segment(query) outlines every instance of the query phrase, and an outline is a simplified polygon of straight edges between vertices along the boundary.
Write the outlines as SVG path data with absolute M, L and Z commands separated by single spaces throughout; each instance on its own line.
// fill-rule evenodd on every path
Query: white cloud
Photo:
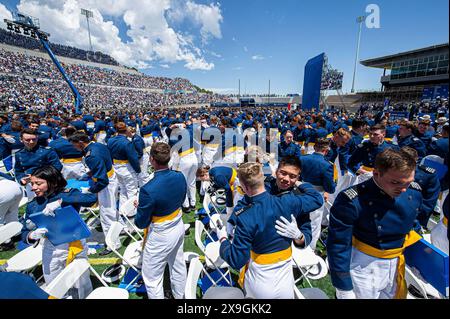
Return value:
M 160 67 L 163 68 L 168 69 L 171 67 L 167 64 L 161 64 Z
M 184 61 L 186 67 L 192 70 L 212 70 L 215 64 L 206 62 L 201 50 L 195 45 L 193 36 L 177 33 L 167 20 L 166 15 L 170 10 L 174 10 L 181 2 L 172 0 L 40 0 L 20 0 L 18 10 L 40 19 L 42 29 L 50 33 L 52 42 L 60 43 L 87 49 L 89 48 L 89 44 L 86 18 L 80 14 L 80 8 L 92 10 L 94 17 L 90 20 L 91 36 L 94 49 L 111 55 L 120 63 L 139 68 L 150 68 L 152 62 L 158 61 L 166 64 Z M 191 8 L 213 17 L 192 16 L 191 21 L 195 26 L 200 28 L 199 33 L 203 42 L 212 37 L 221 38 L 220 24 L 223 20 L 219 5 L 198 5 L 190 0 Z M 125 43 L 119 36 L 119 29 L 112 22 L 107 20 L 106 16 L 112 16 L 118 19 L 122 19 L 128 28 L 126 32 L 131 41 Z
M 222 55 L 219 54 L 215 52 L 211 51 L 209 53 L 213 56 L 217 58 L 222 58 Z
M 244 47 L 244 51 L 247 52 L 248 52 L 248 49 L 245 45 Z
M 0 2 L 0 25 L 1 27 L 6 28 L 6 24 L 4 23 L 4 19 L 8 19 L 10 20 L 12 19 L 12 15 L 10 11 L 2 4 Z
M 233 67 L 232 70 L 238 71 L 243 69 L 243 67 L 239 67 L 241 66 L 237 67 Z
M 254 60 L 264 60 L 265 59 L 264 56 L 260 55 L 255 55 L 251 57 L 253 61 Z

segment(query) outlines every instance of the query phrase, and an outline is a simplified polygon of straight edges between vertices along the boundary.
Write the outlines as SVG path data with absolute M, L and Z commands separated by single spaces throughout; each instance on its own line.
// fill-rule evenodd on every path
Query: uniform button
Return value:
M 382 243 L 383 241 L 384 240 L 379 240 L 379 243 Z
M 378 214 L 374 214 L 374 218 L 378 218 Z
M 369 202 L 369 206 L 372 206 L 373 204 L 373 202 Z
M 382 226 L 378 226 L 378 229 L 381 230 L 382 228 Z
M 411 200 L 412 200 L 412 196 L 409 196 L 408 199 Z

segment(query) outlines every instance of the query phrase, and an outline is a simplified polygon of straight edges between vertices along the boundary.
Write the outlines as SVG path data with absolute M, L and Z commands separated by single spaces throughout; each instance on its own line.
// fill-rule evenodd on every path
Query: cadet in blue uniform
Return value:
M 220 257 L 235 269 L 242 269 L 240 281 L 248 298 L 263 299 L 269 299 L 273 298 L 286 299 L 293 298 L 293 291 L 294 281 L 291 261 L 292 251 L 291 247 L 292 239 L 284 237 L 278 234 L 274 226 L 277 219 L 283 217 L 290 221 L 305 213 L 303 207 L 306 198 L 301 196 L 301 192 L 287 194 L 279 197 L 271 195 L 265 190 L 263 173 L 261 165 L 257 163 L 245 163 L 238 168 L 238 176 L 241 186 L 251 202 L 249 206 L 243 208 L 235 213 L 237 222 L 233 242 L 228 241 L 225 226 L 217 231 L 221 242 L 220 251 Z M 320 207 L 323 203 L 321 196 L 315 191 L 316 196 L 311 196 L 309 205 L 315 202 L 316 206 L 312 209 Z
M 414 173 L 416 166 L 415 158 L 403 150 L 387 149 L 377 156 L 373 174 L 373 178 L 341 192 L 337 197 L 331 209 L 327 245 L 328 257 L 331 279 L 336 291 L 337 299 L 375 299 L 406 298 L 406 283 L 404 279 L 404 248 L 414 243 L 420 239 L 420 235 L 412 230 L 422 203 L 421 187 L 414 180 Z
M 429 149 L 430 145 L 433 140 L 433 131 L 429 130 L 431 123 L 432 122 L 428 119 L 420 119 L 418 126 L 416 130 L 414 130 L 414 135 L 421 140 L 424 144 L 427 150 Z
M 170 278 L 173 296 L 177 299 L 183 298 L 187 275 L 183 252 L 184 238 L 184 226 L 180 209 L 185 199 L 187 188 L 185 179 L 182 173 L 170 170 L 168 166 L 170 159 L 170 148 L 168 144 L 158 142 L 152 145 L 150 156 L 150 161 L 155 171 L 154 178 L 141 189 L 139 196 L 139 202 L 135 219 L 135 223 L 138 228 L 147 230 L 143 255 L 142 270 L 143 277 L 149 299 L 164 299 L 163 284 L 164 270 L 167 264 L 169 265 Z
M 333 164 L 325 159 L 325 156 L 329 149 L 330 140 L 322 138 L 317 140 L 314 146 L 315 152 L 314 154 L 303 156 L 301 159 L 302 166 L 301 177 L 302 181 L 312 184 L 317 191 L 322 195 L 325 202 L 327 199 L 329 194 L 333 194 L 335 191 L 336 184 L 334 180 L 334 169 Z M 322 206 L 310 214 L 312 234 L 310 246 L 314 251 L 316 249 L 316 245 L 321 233 L 321 228 L 324 210 L 324 206 Z
M 278 154 L 279 158 L 282 158 L 288 156 L 295 156 L 299 158 L 301 157 L 301 150 L 299 146 L 293 142 L 293 135 L 292 131 L 288 130 L 287 130 L 284 135 L 284 141 L 280 142 L 278 148 Z
M 89 169 L 89 174 L 92 178 L 94 182 L 92 186 L 87 191 L 98 195 L 98 201 L 100 216 L 100 220 L 105 237 L 112 223 L 116 221 L 120 221 L 119 215 L 116 208 L 116 196 L 118 185 L 117 178 L 112 163 L 111 155 L 108 149 L 105 145 L 91 141 L 87 135 L 83 133 L 76 133 L 69 138 L 69 141 L 79 150 L 83 152 L 85 164 Z M 106 255 L 112 252 L 107 247 L 99 255 Z
M 41 212 L 48 216 L 54 216 L 54 211 L 60 207 L 71 206 L 78 211 L 83 207 L 89 207 L 97 202 L 97 196 L 94 194 L 84 194 L 80 191 L 75 189 L 64 189 L 67 183 L 60 172 L 51 166 L 45 166 L 36 170 L 32 173 L 31 180 L 32 189 L 37 196 L 27 206 L 24 218 L 25 222 L 31 214 Z M 65 244 L 55 246 L 48 240 L 44 240 L 42 255 L 42 265 L 43 273 L 46 284 L 54 280 L 61 271 L 76 258 L 83 258 L 87 260 L 87 256 L 88 248 L 85 240 L 80 240 Z M 22 238 L 29 244 L 33 244 L 38 240 L 45 238 L 47 232 L 46 228 L 28 229 L 29 225 L 27 222 L 22 233 Z M 89 277 L 89 273 L 85 273 L 80 279 L 78 284 L 74 286 L 78 288 L 78 298 L 83 299 L 92 291 L 92 285 Z
M 128 200 L 137 195 L 139 186 L 138 183 L 138 176 L 141 172 L 140 162 L 139 164 L 138 154 L 132 142 L 129 141 L 127 137 L 127 128 L 125 123 L 121 122 L 116 124 L 116 128 L 118 135 L 110 138 L 107 144 L 108 148 L 113 159 L 114 167 L 115 173 L 116 171 L 119 186 L 120 196 L 119 202 L 121 207 Z
M 442 137 L 436 140 L 431 142 L 429 150 L 428 155 L 436 155 L 444 159 L 448 157 L 449 149 L 449 135 L 450 125 L 446 124 L 448 125 L 443 126 L 442 131 Z
M 226 212 L 228 216 L 227 219 L 230 217 L 234 207 L 236 205 L 237 201 L 241 199 L 243 194 L 239 194 L 239 182 L 237 178 L 237 172 L 234 168 L 222 166 L 217 166 L 211 169 L 208 167 L 200 168 L 197 172 L 197 177 L 203 182 L 209 181 L 211 186 L 215 189 L 224 189 L 226 197 Z
M 419 161 L 424 157 L 425 157 L 427 152 L 425 144 L 418 138 L 413 135 L 414 128 L 415 128 L 413 123 L 408 121 L 404 121 L 400 123 L 399 131 L 398 144 L 399 148 L 400 147 L 408 146 L 416 150 L 419 157 Z
M 136 129 L 132 127 L 129 127 L 127 136 L 131 139 L 133 145 L 138 155 L 139 163 L 142 172 L 138 174 L 138 186 L 139 188 L 146 184 L 150 179 L 148 172 L 149 160 L 149 155 L 146 148 L 146 144 L 144 140 L 141 136 L 136 133 Z
M 94 137 L 97 142 L 102 144 L 106 144 L 105 140 L 106 136 L 106 123 L 103 119 L 98 116 L 94 116 L 94 120 L 95 120 L 94 124 L 94 128 L 93 133 Z
M 61 130 L 61 137 L 57 139 L 50 142 L 48 146 L 55 150 L 63 165 L 62 173 L 65 179 L 79 179 L 86 174 L 87 170 L 82 161 L 83 154 L 73 146 L 74 145 L 67 140 L 68 136 L 73 135 L 76 131 L 74 127 L 66 127 Z
M 21 139 L 24 144 L 24 148 L 15 154 L 15 164 L 14 168 L 16 180 L 22 185 L 26 187 L 28 200 L 31 200 L 34 196 L 28 183 L 30 174 L 36 169 L 44 166 L 51 165 L 59 171 L 61 171 L 63 167 L 55 151 L 48 147 L 42 147 L 37 144 L 38 140 L 38 137 L 35 131 L 31 129 L 24 129 L 21 133 Z
M 361 175 L 366 175 L 360 180 L 362 181 L 371 177 L 373 172 L 375 159 L 377 155 L 383 151 L 388 148 L 398 148 L 394 145 L 384 141 L 386 131 L 384 126 L 377 124 L 370 128 L 369 141 L 365 141 L 358 146 L 354 152 L 350 157 L 348 163 L 348 167 L 353 173 Z

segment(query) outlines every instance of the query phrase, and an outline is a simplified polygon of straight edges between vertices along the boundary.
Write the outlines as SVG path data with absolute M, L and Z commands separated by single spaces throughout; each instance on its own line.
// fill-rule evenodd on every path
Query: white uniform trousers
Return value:
M 202 149 L 202 162 L 204 166 L 208 166 L 211 167 L 214 161 L 214 157 L 217 152 L 218 148 L 219 147 L 211 147 L 207 145 L 204 145 Z
M 449 253 L 449 241 L 447 235 L 447 225 L 446 227 L 442 220 L 431 230 L 431 243 L 436 247 L 441 250 L 448 255 Z
M 184 226 L 180 213 L 179 216 L 174 220 L 158 224 L 151 223 L 143 254 L 142 273 L 148 296 L 149 299 L 164 299 L 163 283 L 165 267 L 168 263 L 169 269 L 172 293 L 175 299 L 183 299 L 186 282 L 187 273 L 183 250 L 185 233 Z
M 55 246 L 48 240 L 46 238 L 43 245 L 42 266 L 44 278 L 47 285 L 65 268 L 69 249 L 69 244 L 63 244 Z M 68 293 L 70 295 L 75 299 L 85 299 L 90 292 L 92 292 L 92 284 L 90 278 L 90 274 L 87 270 L 80 278 L 74 286 Z M 84 250 L 74 258 L 78 259 L 82 258 L 87 259 L 88 248 L 85 240 L 81 240 Z
M 78 163 L 63 163 L 62 175 L 66 180 L 71 179 L 78 179 L 80 178 L 87 173 L 87 169 L 85 165 L 81 162 L 76 162 Z
M 128 199 L 130 199 L 137 195 L 139 186 L 138 181 L 138 177 L 136 173 L 132 167 L 128 162 L 127 164 L 114 164 L 114 169 L 117 177 L 119 190 L 120 194 L 119 201 L 120 208 Z
M 317 245 L 317 241 L 319 240 L 321 232 L 322 218 L 324 210 L 324 206 L 323 204 L 320 208 L 310 213 L 312 237 L 311 241 L 310 246 L 313 251 L 315 250 Z
M 145 148 L 151 148 L 152 144 L 153 146 L 154 140 L 150 133 L 149 136 L 145 137 L 143 137 L 144 142 L 145 144 Z
M 11 222 L 18 221 L 19 204 L 23 196 L 23 189 L 17 182 L 6 180 L 0 180 L 0 224 L 6 224 Z
M 251 260 L 250 261 L 248 268 L 245 274 L 244 287 L 246 298 L 255 299 L 294 299 L 294 278 L 291 257 L 290 259 L 273 264 L 265 265 L 260 265 Z
M 396 293 L 397 288 L 396 279 L 398 258 L 384 259 L 373 257 L 363 253 L 354 247 L 353 246 L 352 251 L 350 268 L 350 272 L 355 294 L 357 299 L 393 299 Z
M 237 168 L 239 165 L 240 164 L 244 162 L 245 151 L 240 149 L 233 152 L 226 154 L 223 158 L 221 162 L 222 163 L 226 166 L 231 166 L 229 167 Z
M 106 236 L 110 227 L 112 223 L 116 221 L 120 221 L 119 215 L 116 206 L 116 194 L 118 186 L 117 178 L 115 172 L 109 180 L 109 185 L 98 193 L 98 201 L 100 216 L 100 220 L 102 227 L 103 232 L 105 236 Z
M 187 208 L 187 207 L 196 205 L 196 172 L 198 167 L 197 158 L 194 152 L 180 158 L 179 161 L 177 170 L 181 172 L 184 176 L 186 180 L 187 186 L 187 191 L 186 198 L 183 204 L 183 207 Z
M 140 188 L 142 187 L 149 182 L 150 178 L 150 176 L 148 172 L 149 162 L 149 154 L 145 152 L 144 153 L 142 157 L 139 161 L 141 169 L 141 173 L 139 174 L 138 175 L 138 187 Z

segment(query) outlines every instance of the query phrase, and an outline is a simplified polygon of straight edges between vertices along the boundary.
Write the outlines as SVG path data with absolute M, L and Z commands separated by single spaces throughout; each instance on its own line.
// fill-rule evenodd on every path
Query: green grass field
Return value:
M 194 234 L 195 213 L 192 212 L 188 214 L 183 214 L 183 219 L 184 223 L 192 225 L 191 226 L 189 233 L 185 238 L 184 247 L 184 251 L 195 252 L 202 255 L 200 250 L 195 243 Z M 330 281 L 329 274 L 327 276 L 319 280 L 310 280 L 312 286 L 322 289 L 327 294 L 329 298 L 334 298 L 335 294 L 335 290 Z M 103 258 L 104 260 L 118 257 L 113 254 L 104 257 L 98 256 L 98 253 L 93 255 L 89 255 L 89 259 L 94 262 L 93 268 L 101 275 L 104 270 L 112 264 L 98 264 Z M 0 252 L 0 264 L 3 264 L 8 259 L 15 255 L 19 250 L 12 250 L 5 252 Z M 170 284 L 167 269 L 164 284 L 166 294 L 170 294 Z M 94 287 L 100 287 L 101 285 L 100 281 L 91 273 L 91 279 Z M 124 238 L 122 247 L 120 250 L 122 254 L 126 246 L 130 242 L 131 238 Z M 41 277 L 42 273 L 41 267 L 37 267 L 33 274 L 35 278 Z M 130 293 L 130 299 L 146 299 L 146 296 Z M 296 285 L 300 288 L 304 288 L 309 287 L 308 283 L 304 280 L 300 282 Z M 235 282 L 237 282 L 238 272 L 232 270 L 232 277 Z M 197 200 L 197 210 L 202 207 L 201 203 Z M 323 247 L 319 244 L 319 253 L 324 252 Z M 117 287 L 118 283 L 111 284 L 111 286 Z M 24 214 L 24 210 L 22 207 L 20 214 Z M 298 274 L 297 270 L 294 272 Z

